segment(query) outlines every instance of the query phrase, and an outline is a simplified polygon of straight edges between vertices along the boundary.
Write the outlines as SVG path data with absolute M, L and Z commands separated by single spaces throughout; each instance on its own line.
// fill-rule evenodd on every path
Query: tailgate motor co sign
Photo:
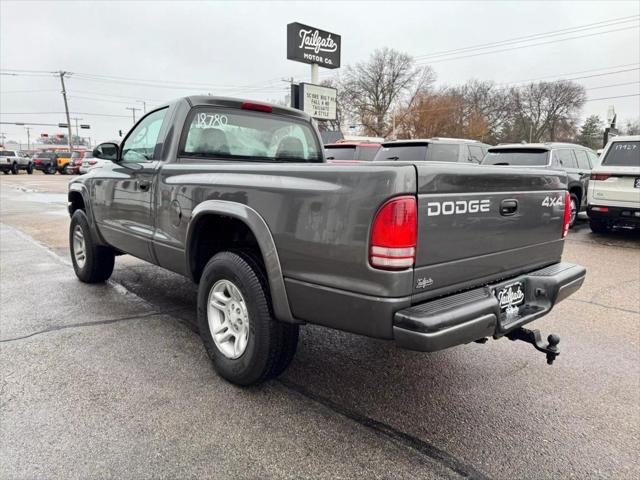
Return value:
M 317 64 L 322 67 L 333 69 L 340 67 L 340 59 L 341 39 L 340 35 L 335 34 L 295 22 L 287 25 L 287 58 L 292 60 L 310 64 Z
M 299 96 L 300 102 L 299 109 L 319 120 L 336 120 L 337 93 L 336 89 L 302 82 L 299 86 Z

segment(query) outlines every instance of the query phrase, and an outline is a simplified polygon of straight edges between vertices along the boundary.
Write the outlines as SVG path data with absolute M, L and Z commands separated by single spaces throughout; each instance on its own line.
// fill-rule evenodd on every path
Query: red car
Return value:
M 379 143 L 367 142 L 339 142 L 341 143 L 328 144 L 324 146 L 325 150 L 325 157 L 328 162 L 333 163 L 355 163 L 363 161 L 372 161 L 381 146 Z

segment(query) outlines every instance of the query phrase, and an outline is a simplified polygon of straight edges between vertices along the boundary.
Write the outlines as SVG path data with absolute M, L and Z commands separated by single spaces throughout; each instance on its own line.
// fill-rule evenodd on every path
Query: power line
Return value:
M 636 94 L 622 95 L 618 96 L 604 97 L 599 98 L 587 99 L 586 102 L 588 102 L 600 100 L 605 100 L 621 98 L 633 97 L 640 96 L 640 93 Z
M 503 40 L 454 49 L 435 52 L 428 54 L 414 55 L 414 59 L 447 55 L 469 51 L 478 50 L 517 43 L 521 43 L 528 40 L 533 40 L 541 38 L 568 34 L 591 29 L 603 28 L 619 24 L 637 21 L 640 17 L 640 15 L 632 15 L 593 23 L 574 27 L 570 27 L 562 29 L 507 39 Z
M 130 115 L 119 115 L 99 113 L 79 112 L 68 112 L 75 115 L 100 116 L 109 117 L 126 118 L 130 118 Z M 1 115 L 32 115 L 36 114 L 38 115 L 43 114 L 41 115 L 58 114 L 65 114 L 65 112 L 1 112 Z
M 636 26 L 627 27 L 599 32 L 581 35 L 548 41 L 513 47 L 503 49 L 460 56 L 456 56 L 451 58 L 447 58 L 437 59 L 432 61 L 416 62 L 416 65 L 423 65 L 443 62 L 456 60 L 480 56 L 528 48 L 542 45 L 553 44 L 567 41 L 582 38 L 597 36 L 632 29 L 638 29 L 640 26 L 636 25 Z
M 640 85 L 640 81 L 635 81 L 631 82 L 628 82 L 615 84 L 605 85 L 593 87 L 585 88 L 586 91 L 593 90 L 607 88 L 630 85 L 634 84 L 636 85 Z
M 616 68 L 628 67 L 633 66 L 640 65 L 637 61 L 636 63 L 618 65 L 585 70 L 567 73 L 550 75 L 522 80 L 511 82 L 500 83 L 496 85 L 507 85 L 512 84 L 523 83 L 551 78 L 563 77 L 571 75 L 575 75 L 584 73 L 588 73 L 596 71 L 604 70 L 608 70 Z M 604 73 L 600 75 L 607 75 L 610 73 Z

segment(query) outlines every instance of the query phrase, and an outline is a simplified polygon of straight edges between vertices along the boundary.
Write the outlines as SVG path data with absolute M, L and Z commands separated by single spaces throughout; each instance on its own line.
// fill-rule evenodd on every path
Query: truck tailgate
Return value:
M 453 164 L 431 164 L 416 165 L 418 176 L 418 239 L 414 277 L 414 294 L 420 300 L 487 283 L 559 261 L 563 248 L 562 233 L 566 179 L 565 173 L 550 170 Z

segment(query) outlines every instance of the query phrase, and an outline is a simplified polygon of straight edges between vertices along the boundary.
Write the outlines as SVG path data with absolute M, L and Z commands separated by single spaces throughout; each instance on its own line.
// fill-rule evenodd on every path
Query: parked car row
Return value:
M 36 153 L 31 157 L 24 152 L 12 150 L 0 150 L 0 169 L 5 174 L 18 174 L 20 170 L 25 170 L 28 174 L 32 174 L 34 170 L 42 171 L 45 175 L 50 175 L 58 173 L 63 174 L 84 174 L 94 168 L 99 168 L 105 165 L 108 161 L 100 159 L 94 157 L 92 151 L 75 151 L 71 152 L 57 151 L 44 151 Z
M 33 174 L 33 165 L 30 158 L 25 154 L 23 152 L 10 150 L 0 150 L 0 168 L 4 174 L 8 174 L 10 172 L 13 174 L 18 174 L 20 170 L 26 170 L 28 174 Z

